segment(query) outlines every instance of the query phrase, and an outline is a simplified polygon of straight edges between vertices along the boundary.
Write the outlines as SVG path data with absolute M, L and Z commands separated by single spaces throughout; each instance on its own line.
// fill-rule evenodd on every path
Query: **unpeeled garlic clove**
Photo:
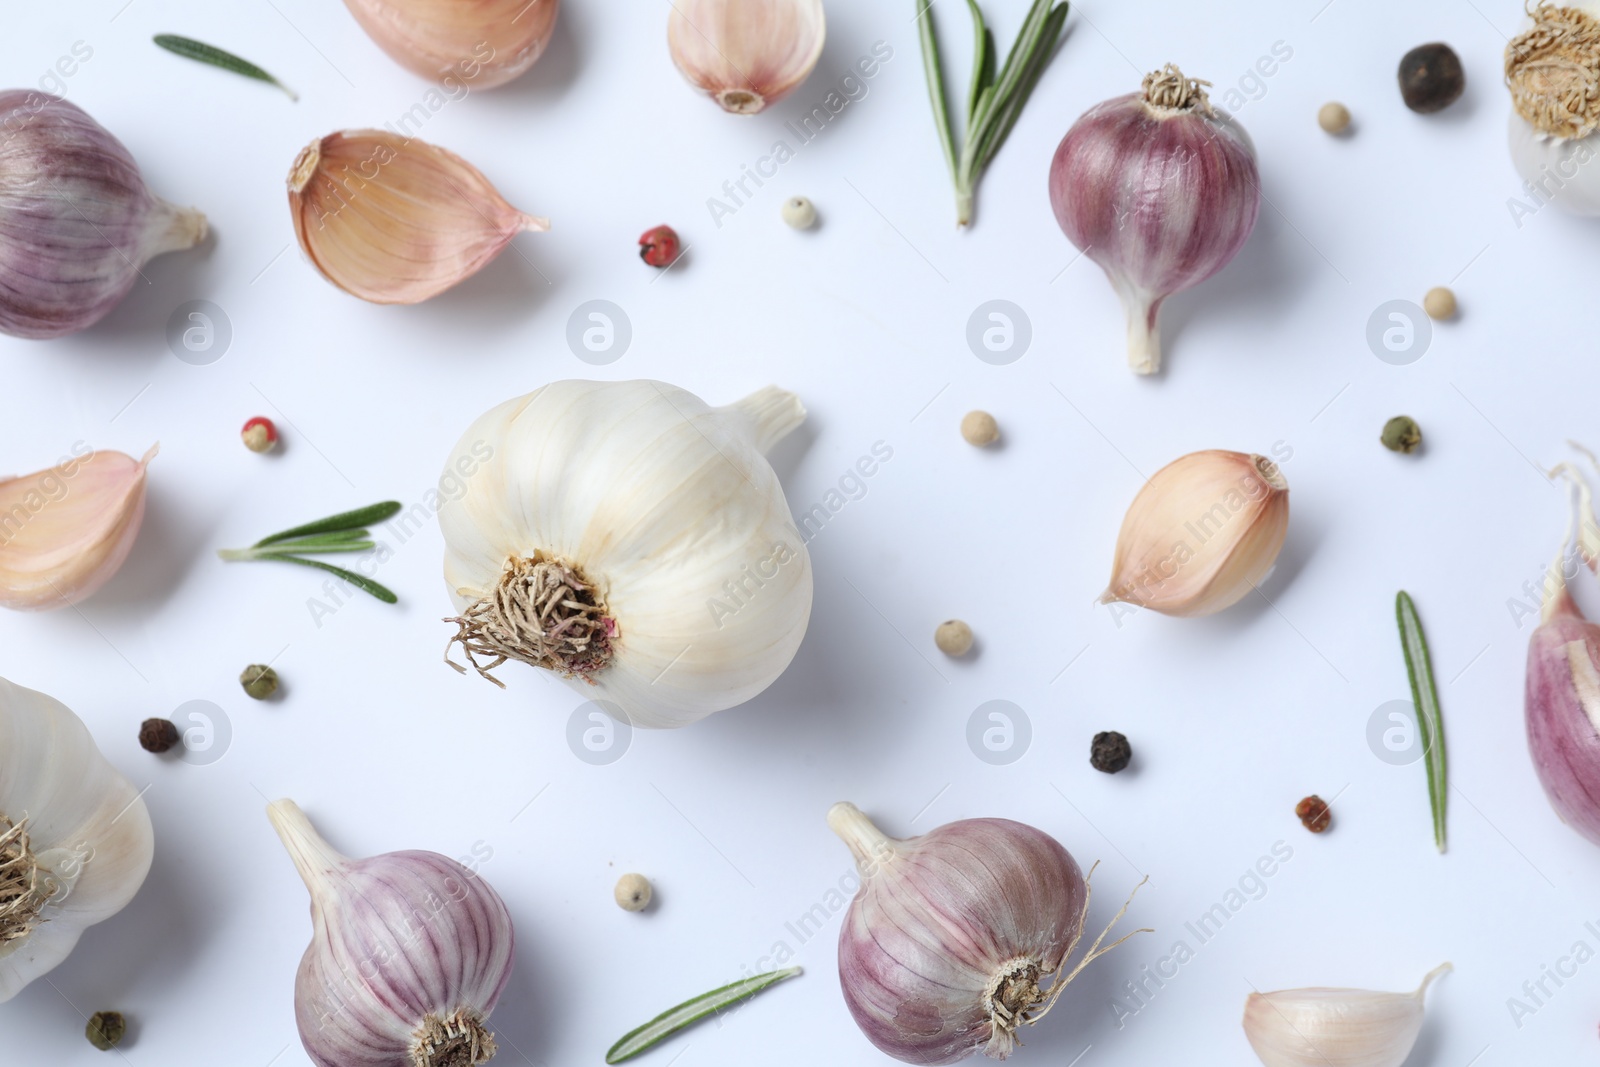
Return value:
M 487 89 L 507 83 L 529 69 L 542 56 L 553 32 L 560 0 L 346 0 L 346 5 L 367 34 L 397 63 L 419 76 L 439 81 L 447 88 Z
M 1119 532 L 1111 582 L 1099 602 L 1123 601 L 1177 617 L 1213 614 L 1243 599 L 1270 570 L 1283 544 L 1288 525 L 1288 486 L 1276 464 L 1259 455 L 1209 449 L 1184 456 L 1161 469 L 1145 484 L 1129 508 Z
M 92 595 L 113 576 L 129 556 L 145 511 L 146 468 L 159 449 L 154 446 L 139 461 L 119 452 L 92 452 L 34 474 L 0 481 L 0 606 L 18 610 L 45 610 L 78 603 Z
M 791 93 L 809 76 L 819 60 L 825 40 L 825 16 L 821 0 L 677 0 L 669 17 L 668 38 L 672 58 L 684 77 L 732 114 L 754 114 Z
M 1424 992 L 1433 979 L 1452 968 L 1448 961 L 1425 976 L 1418 988 L 1412 993 L 1393 993 L 1337 988 L 1308 988 L 1249 995 L 1242 1023 L 1252 1047 L 1264 1067 L 1401 1067 L 1418 1038 L 1424 1017 Z
M 514 209 L 476 168 L 457 155 L 418 140 L 370 129 L 334 133 L 307 146 L 296 159 L 288 180 L 290 206 L 298 242 L 317 269 L 338 287 L 361 298 L 380 304 L 415 304 L 441 293 L 488 265 L 520 231 L 548 231 L 549 221 Z

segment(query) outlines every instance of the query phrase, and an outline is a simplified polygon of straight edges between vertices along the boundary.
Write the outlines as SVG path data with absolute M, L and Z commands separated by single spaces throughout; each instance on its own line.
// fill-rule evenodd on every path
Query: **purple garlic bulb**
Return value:
M 296 1018 L 305 1050 L 317 1067 L 472 1067 L 492 1059 L 497 1047 L 485 1024 L 511 974 L 515 934 L 504 902 L 482 878 L 454 860 L 430 851 L 402 851 L 354 861 L 335 852 L 319 835 L 293 801 L 279 800 L 268 807 L 268 815 L 311 893 L 313 937 L 299 967 L 295 989 Z
M 1085 964 L 1100 954 L 1102 935 L 1069 974 L 1062 971 L 1082 934 L 1089 901 L 1088 883 L 1071 855 L 1048 834 L 1015 821 L 988 818 L 957 821 L 907 841 L 888 838 L 854 805 L 841 802 L 828 812 L 828 823 L 854 853 L 862 884 L 844 919 L 839 942 L 839 975 L 847 1006 L 864 1035 L 883 1053 L 910 1064 L 951 1064 L 979 1051 L 1004 1060 L 1018 1043 L 1017 1027 L 1039 1021 Z
M 0 290 L 0 332 L 31 339 L 52 338 L 83 330 L 107 314 L 129 292 L 145 262 L 162 253 L 192 247 L 206 236 L 206 217 L 195 209 L 177 207 L 149 193 L 133 158 L 118 140 L 75 105 L 55 96 L 31 90 L 0 90 Z
M 1235 120 L 1209 103 L 1204 82 L 1188 79 L 1171 64 L 1145 77 L 1141 91 L 1102 102 L 1081 116 L 1060 142 L 1050 167 L 1049 194 L 1057 221 L 1069 239 L 1104 270 L 1123 303 L 1127 315 L 1129 359 L 1134 372 L 1150 375 L 1160 369 L 1159 312 L 1164 298 L 1202 282 L 1222 269 L 1241 250 L 1257 219 L 1261 194 L 1254 148 L 1247 133 Z

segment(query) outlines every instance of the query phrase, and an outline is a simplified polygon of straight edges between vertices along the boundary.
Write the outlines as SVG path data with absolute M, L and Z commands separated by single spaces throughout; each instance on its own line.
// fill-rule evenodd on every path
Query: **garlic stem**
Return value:
M 895 841 L 882 832 L 860 809 L 850 802 L 839 802 L 832 806 L 827 814 L 827 821 L 831 829 L 847 844 L 858 863 L 868 865 L 879 863 L 893 853 Z
M 748 420 L 747 432 L 761 453 L 766 455 L 780 441 L 803 423 L 806 417 L 806 410 L 796 394 L 775 386 L 767 386 L 725 408 L 739 414 Z
M 143 260 L 162 254 L 191 248 L 203 241 L 209 232 L 206 215 L 196 209 L 178 206 L 156 197 L 156 205 L 145 234 Z
M 293 800 L 281 799 L 270 804 L 267 810 L 269 820 L 276 831 L 311 894 L 314 905 L 318 898 L 317 894 L 325 888 L 339 871 L 350 863 L 349 859 L 336 851 L 320 836 L 305 814 Z
M 1446 961 L 1425 975 L 1413 995 L 1417 1000 L 1422 1000 L 1427 989 L 1434 980 L 1440 976 L 1453 970 L 1453 965 L 1450 961 Z

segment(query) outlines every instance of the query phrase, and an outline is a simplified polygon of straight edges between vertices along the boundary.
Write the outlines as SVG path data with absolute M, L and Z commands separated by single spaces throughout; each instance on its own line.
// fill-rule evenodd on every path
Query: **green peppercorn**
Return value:
M 240 674 L 240 681 L 246 693 L 251 697 L 258 700 L 267 700 L 279 689 L 279 679 L 276 673 L 270 666 L 260 665 L 250 665 Z
M 1420 447 L 1422 442 L 1422 434 L 1416 421 L 1409 416 L 1401 415 L 1390 419 L 1385 423 L 1380 438 L 1382 444 L 1392 451 L 1411 454 Z
M 102 1051 L 109 1051 L 117 1047 L 125 1035 L 126 1023 L 122 1014 L 111 1011 L 95 1013 L 88 1021 L 85 1032 L 88 1040 L 93 1046 Z

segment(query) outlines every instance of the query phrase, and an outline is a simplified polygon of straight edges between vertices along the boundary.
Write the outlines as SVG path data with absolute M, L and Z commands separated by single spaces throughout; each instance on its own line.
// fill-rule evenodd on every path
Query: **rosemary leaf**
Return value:
M 986 130 L 975 157 L 976 174 L 981 175 L 1007 138 L 1051 59 L 1068 13 L 1068 5 L 1064 3 L 1051 12 L 1041 33 L 1039 42 L 1022 77 L 1004 110 Z
M 317 560 L 286 554 L 273 553 L 256 557 L 262 560 L 287 562 L 315 568 L 331 573 L 366 592 L 385 603 L 392 604 L 397 603 L 398 597 L 391 590 L 377 582 L 363 576 Z
M 1421 740 L 1423 744 L 1435 840 L 1440 853 L 1446 849 L 1447 764 L 1442 720 L 1428 647 L 1414 604 L 1408 594 L 1402 590 L 1396 596 L 1396 612 Z
M 975 49 L 971 83 L 968 96 L 966 116 L 967 125 L 970 130 L 982 91 L 994 83 L 996 58 L 993 34 L 986 26 L 981 10 L 975 0 L 967 0 L 974 25 Z
M 618 1064 L 647 1050 L 666 1038 L 731 1005 L 748 998 L 786 979 L 802 973 L 802 968 L 796 967 L 767 973 L 740 980 L 692 999 L 672 1008 L 627 1034 L 608 1050 L 605 1060 L 606 1064 Z
M 240 558 L 253 559 L 260 559 L 284 555 L 301 554 L 325 554 L 363 552 L 370 551 L 376 548 L 376 543 L 369 540 L 356 540 L 321 543 L 294 541 L 244 550 L 248 555 Z
M 398 502 L 390 501 L 343 513 L 277 533 L 257 542 L 253 547 L 259 547 L 308 535 L 333 533 L 367 527 L 386 521 L 398 513 L 403 506 Z
M 282 90 L 294 101 L 298 100 L 297 94 L 265 70 L 229 52 L 190 38 L 169 34 L 159 34 L 152 39 L 158 46 L 182 57 L 230 71 L 245 77 L 268 83 Z
M 942 64 L 933 21 L 932 0 L 916 0 L 921 6 L 918 16 L 919 36 L 931 102 L 934 110 L 937 130 L 952 179 L 959 184 L 954 138 L 946 95 Z

